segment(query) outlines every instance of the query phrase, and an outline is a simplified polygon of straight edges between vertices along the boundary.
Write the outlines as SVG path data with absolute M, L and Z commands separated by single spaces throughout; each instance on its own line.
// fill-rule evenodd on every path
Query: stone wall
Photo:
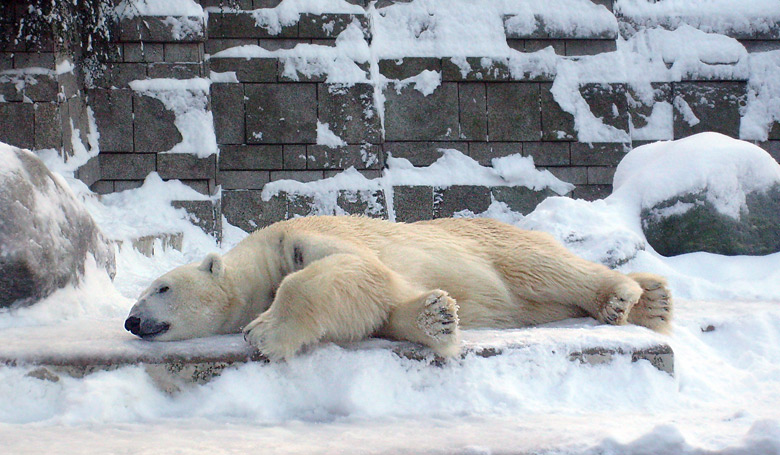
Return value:
M 457 149 L 487 167 L 493 158 L 519 153 L 533 158 L 536 165 L 577 186 L 569 196 L 592 200 L 609 195 L 615 167 L 627 151 L 643 141 L 585 142 L 578 136 L 573 116 L 558 105 L 551 91 L 556 75 L 542 67 L 519 73 L 506 61 L 476 57 L 465 59 L 413 57 L 356 62 L 366 81 L 347 85 L 328 82 L 327 74 L 304 74 L 291 70 L 287 58 L 266 55 L 236 58 L 214 55 L 235 46 L 256 45 L 267 50 L 290 49 L 301 43 L 333 47 L 339 34 L 351 25 L 359 27 L 368 44 L 374 31 L 368 13 L 301 15 L 299 22 L 272 32 L 258 25 L 251 10 L 278 6 L 279 0 L 238 0 L 239 10 L 217 11 L 219 0 L 199 0 L 209 17 L 136 17 L 122 20 L 115 34 L 117 52 L 100 76 L 83 78 L 79 71 L 55 71 L 70 52 L 47 45 L 37 49 L 13 48 L 0 51 L 0 125 L 16 125 L 0 129 L 0 141 L 32 149 L 54 148 L 72 154 L 74 132 L 88 148 L 89 105 L 99 133 L 99 155 L 80 171 L 81 176 L 98 194 L 138 187 L 151 171 L 166 179 L 180 179 L 200 192 L 215 195 L 215 205 L 182 201 L 206 229 L 218 233 L 220 215 L 247 230 L 296 214 L 308 214 L 307 198 L 281 195 L 264 202 L 260 194 L 266 183 L 284 178 L 307 182 L 331 176 L 351 166 L 370 178 L 381 176 L 388 155 L 405 158 L 416 166 L 428 166 L 440 157 L 440 148 Z M 656 102 L 674 104 L 673 137 L 679 138 L 703 131 L 716 131 L 739 138 L 740 114 L 746 102 L 747 80 L 690 76 L 679 81 L 654 83 L 654 103 L 643 103 L 626 83 L 585 83 L 578 88 L 594 116 L 629 137 L 631 128 L 640 128 Z M 400 221 L 446 216 L 465 208 L 479 214 L 495 198 L 526 214 L 548 194 L 519 187 L 492 188 L 463 186 L 440 188 L 428 187 L 395 187 L 392 211 Z M 178 113 L 158 97 L 131 87 L 131 81 L 166 78 L 185 80 L 210 77 L 206 108 L 219 154 L 165 153 L 184 140 L 176 121 Z M 551 46 L 557 54 L 573 57 L 615 51 L 619 31 L 607 29 L 583 35 L 557 32 L 542 25 L 523 34 L 506 25 L 506 43 L 513 49 L 529 53 Z M 751 51 L 780 48 L 778 30 L 736 37 Z M 368 206 L 365 199 L 387 201 L 387 195 L 345 193 L 336 202 L 346 212 L 364 212 Z M 401 82 L 426 70 L 441 73 L 441 83 L 430 95 Z M 325 125 L 347 144 L 335 147 L 317 144 L 317 125 Z M 764 147 L 776 157 L 780 156 L 780 125 L 775 124 Z M 351 0 L 352 4 L 379 11 L 398 2 Z M 620 33 L 632 34 L 637 26 L 617 15 Z M 41 74 L 15 74 L 14 69 L 43 67 Z M 689 122 L 681 109 L 688 107 L 699 123 Z M 593 0 L 611 11 L 613 0 Z M 387 207 L 373 214 L 387 217 Z M 20 85 L 19 78 L 36 80 Z M 190 91 L 186 85 L 171 90 Z

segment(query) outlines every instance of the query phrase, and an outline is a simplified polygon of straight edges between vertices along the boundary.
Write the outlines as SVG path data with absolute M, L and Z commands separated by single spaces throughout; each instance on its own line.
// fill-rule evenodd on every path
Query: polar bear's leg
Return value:
M 628 314 L 628 322 L 638 325 L 644 326 L 656 331 L 663 332 L 669 331 L 673 310 L 671 294 L 666 281 L 663 277 L 657 275 L 646 273 L 633 273 L 628 276 L 637 282 L 643 290 L 641 297 Z
M 317 260 L 284 278 L 269 309 L 244 328 L 245 338 L 260 351 L 271 359 L 288 358 L 295 354 L 304 346 L 322 340 L 344 341 L 361 339 L 376 333 L 386 322 L 392 309 L 401 302 L 405 302 L 414 294 L 403 279 L 371 255 L 338 253 Z
M 412 341 L 430 347 L 438 354 L 444 357 L 451 357 L 460 353 L 460 334 L 457 302 L 442 290 L 433 290 L 422 294 L 400 305 L 394 309 L 381 333 L 386 336 L 397 339 Z

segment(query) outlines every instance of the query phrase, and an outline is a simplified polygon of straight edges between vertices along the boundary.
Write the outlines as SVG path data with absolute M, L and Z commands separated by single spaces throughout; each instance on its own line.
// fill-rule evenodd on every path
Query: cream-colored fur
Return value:
M 211 255 L 201 264 L 181 267 L 161 277 L 140 297 L 136 314 L 154 313 L 154 317 L 170 324 L 170 329 L 154 339 L 177 339 L 243 330 L 247 340 L 271 358 L 288 358 L 305 346 L 322 340 L 345 341 L 377 335 L 421 343 L 448 357 L 459 352 L 459 328 L 516 328 L 589 315 L 606 324 L 636 323 L 660 331 L 668 330 L 671 317 L 671 299 L 664 278 L 649 274 L 625 275 L 575 256 L 544 232 L 525 231 L 491 219 L 443 219 L 406 224 L 359 217 L 309 217 L 280 222 L 252 234 L 224 256 Z M 162 295 L 154 290 L 169 287 Z M 198 311 L 210 319 L 198 318 Z

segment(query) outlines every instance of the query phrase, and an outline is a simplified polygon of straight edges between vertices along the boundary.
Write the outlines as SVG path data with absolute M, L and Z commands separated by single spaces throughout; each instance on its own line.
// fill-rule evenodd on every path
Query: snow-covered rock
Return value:
M 669 256 L 698 251 L 732 255 L 761 255 L 780 251 L 780 165 L 767 153 L 755 145 L 715 133 L 703 133 L 676 141 L 655 143 L 635 149 L 622 160 L 615 174 L 613 195 L 609 198 L 630 208 L 641 218 L 641 225 L 648 242 L 660 254 Z
M 84 207 L 76 198 L 68 185 L 59 175 L 51 173 L 39 158 L 29 151 L 0 143 L 0 307 L 31 304 L 67 285 L 77 283 L 83 276 L 88 255 L 93 257 L 96 263 L 112 276 L 115 272 L 115 260 L 113 247 L 107 243 L 102 234 Z

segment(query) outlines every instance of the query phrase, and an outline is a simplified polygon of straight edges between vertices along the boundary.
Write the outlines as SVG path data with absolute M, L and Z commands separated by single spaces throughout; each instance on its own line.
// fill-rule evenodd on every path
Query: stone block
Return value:
M 34 148 L 34 124 L 35 114 L 33 104 L 27 103 L 0 103 L 0 125 L 13 125 L 13 128 L 6 127 L 0 128 L 0 141 L 21 148 L 31 149 Z
M 587 178 L 587 170 L 585 167 L 567 166 L 555 166 L 553 167 L 545 167 L 543 168 L 551 172 L 554 176 L 563 181 L 577 185 L 584 185 L 588 183 Z
M 613 11 L 613 6 L 614 0 L 590 0 L 592 3 L 603 6 L 608 10 L 611 12 Z
M 181 27 L 163 16 L 140 16 L 131 18 L 122 19 L 119 25 L 119 40 L 123 42 L 199 42 L 205 40 L 205 28 L 202 17 L 176 17 L 187 26 Z M 211 22 L 211 14 L 208 21 Z
M 459 83 L 458 87 L 460 120 L 460 139 L 478 141 L 485 141 L 488 139 L 487 134 L 487 113 L 486 90 L 484 83 Z
M 59 106 L 54 103 L 36 103 L 34 109 L 34 132 L 35 130 L 34 145 L 34 149 L 51 149 L 60 150 L 62 147 L 62 141 L 61 120 L 59 116 Z
M 494 200 L 505 203 L 512 211 L 526 215 L 534 210 L 538 204 L 548 197 L 558 195 L 549 189 L 538 191 L 522 186 L 501 186 L 490 188 L 490 192 Z
M 747 86 L 746 82 L 733 82 L 685 82 L 673 83 L 674 127 L 674 138 L 677 139 L 701 132 L 710 131 L 718 132 L 738 139 L 741 119 L 740 110 L 746 105 L 746 94 Z
M 433 218 L 433 187 L 427 186 L 393 186 L 393 203 L 395 214 L 395 221 L 400 222 L 412 222 L 424 220 L 429 220 Z
M 246 143 L 316 143 L 317 107 L 317 88 L 315 84 L 297 83 L 275 85 L 257 84 L 246 85 L 245 92 L 247 98 L 246 105 Z
M 248 232 L 267 226 L 275 222 L 287 219 L 288 212 L 287 205 L 287 198 L 281 195 L 274 196 L 267 201 L 262 200 L 261 190 L 228 190 L 222 192 L 222 213 L 230 224 L 234 225 Z
M 160 62 L 164 61 L 164 47 L 163 43 L 149 43 L 134 42 L 130 43 L 122 43 L 124 62 L 148 62 Z
M 442 59 L 442 81 L 509 81 L 513 79 L 506 60 L 504 59 L 497 59 L 474 57 L 456 59 L 448 58 Z
M 216 176 L 216 155 L 212 155 L 208 157 L 202 158 L 192 154 L 184 153 L 159 153 L 157 156 L 157 171 L 162 179 L 214 179 Z
M 565 40 L 566 54 L 568 56 L 588 56 L 600 54 L 600 53 L 613 52 L 617 50 L 617 42 L 613 39 L 606 40 Z
M 9 70 L 13 68 L 13 54 L 4 52 L 0 54 L 0 71 L 2 71 Z
M 382 141 L 380 119 L 374 103 L 374 88 L 372 84 L 364 83 L 357 83 L 350 86 L 335 84 L 320 84 L 318 88 L 318 117 L 320 122 L 328 124 L 331 131 L 346 142 L 352 144 L 360 142 L 377 143 Z
M 133 190 L 139 188 L 143 186 L 144 182 L 143 180 L 115 180 L 112 182 L 114 185 L 114 191 L 118 192 L 122 191 Z
M 106 180 L 144 180 L 148 174 L 156 170 L 156 158 L 155 154 L 147 153 L 99 153 L 101 173 L 101 177 Z
M 369 37 L 368 17 L 364 15 L 342 14 L 319 14 L 305 13 L 300 15 L 298 26 L 298 37 L 306 39 L 336 38 L 341 33 L 354 21 L 358 21 L 366 37 Z
M 285 144 L 283 147 L 283 169 L 288 170 L 301 170 L 306 169 L 307 163 L 307 151 L 305 145 L 297 145 Z
M 441 149 L 456 149 L 464 154 L 468 154 L 468 144 L 460 142 L 384 142 L 383 147 L 384 155 L 386 158 L 390 155 L 396 158 L 403 158 L 408 160 L 415 166 L 427 166 L 439 159 L 442 155 Z
M 205 195 L 214 195 L 216 192 L 216 179 L 196 179 L 192 180 L 182 179 L 181 182 L 194 190 L 199 193 Z
M 244 86 L 241 84 L 227 83 L 211 83 L 211 105 L 216 139 L 218 144 L 240 144 L 245 142 L 245 113 Z
M 254 58 L 250 59 L 240 58 L 213 58 L 209 60 L 211 71 L 218 72 L 235 72 L 238 81 L 243 82 L 277 82 L 277 58 Z
M 523 144 L 519 142 L 473 142 L 469 144 L 468 155 L 480 164 L 484 166 L 490 166 L 493 159 L 509 156 L 522 153 Z
M 516 27 L 513 23 L 517 17 L 513 15 L 508 15 L 503 17 L 506 37 L 512 39 L 594 39 L 615 40 L 618 36 L 617 27 L 613 28 L 607 26 L 599 30 L 593 30 L 589 27 L 585 34 L 582 27 L 568 27 L 563 29 L 556 24 L 548 26 L 543 17 L 539 16 L 535 16 L 536 27 L 529 32 L 525 27 Z
M 324 175 L 322 171 L 314 170 L 284 170 L 280 171 L 271 171 L 271 181 L 280 180 L 293 180 L 305 183 L 322 179 Z
M 101 174 L 99 158 L 98 156 L 93 156 L 85 163 L 78 168 L 74 174 L 76 178 L 82 181 L 85 185 L 90 186 L 101 178 Z
M 631 148 L 630 144 L 616 143 L 594 143 L 590 144 L 589 143 L 571 143 L 571 164 L 577 166 L 617 166 Z
M 82 83 L 80 77 L 73 72 L 65 72 L 67 73 L 60 74 L 56 76 L 56 85 L 59 86 L 55 88 L 57 99 L 61 100 L 63 96 L 67 99 L 78 96 L 82 96 L 81 90 L 82 88 Z
M 388 79 L 402 80 L 411 77 L 415 76 L 426 70 L 440 72 L 442 71 L 442 62 L 440 58 L 417 57 L 408 57 L 400 59 L 383 59 L 378 62 L 380 73 Z
M 780 40 L 740 40 L 740 42 L 745 48 L 749 53 L 762 52 L 767 52 L 771 51 L 780 50 Z
M 590 184 L 604 185 L 608 185 L 612 184 L 616 168 L 611 166 L 591 166 L 587 168 L 587 183 Z
M 768 139 L 771 140 L 780 140 L 780 122 L 776 121 L 773 121 L 769 130 L 768 135 Z
M 247 190 L 262 189 L 266 183 L 270 182 L 270 171 L 225 171 L 219 170 L 217 183 L 222 186 L 223 190 L 245 189 Z
M 191 221 L 205 232 L 218 239 L 221 239 L 222 227 L 222 221 L 221 204 L 219 200 L 214 201 L 210 200 L 200 200 L 196 201 L 172 201 L 171 205 L 175 208 L 183 208 L 189 214 Z
M 97 194 L 108 194 L 114 192 L 114 181 L 104 180 L 100 180 L 93 183 L 90 187 L 91 190 Z
M 571 164 L 570 153 L 570 143 L 566 142 L 525 142 L 523 145 L 523 155 L 532 157 L 536 166 L 565 166 Z
M 593 201 L 606 198 L 612 193 L 612 184 L 587 184 L 585 185 L 578 185 L 572 192 L 571 196 L 575 199 L 583 199 L 589 201 Z
M 198 63 L 172 63 L 162 62 L 160 63 L 151 63 L 148 67 L 148 77 L 153 78 L 189 79 L 200 77 L 202 76 L 202 66 Z
M 651 83 L 653 91 L 652 97 L 646 95 L 642 96 L 629 86 L 627 90 L 629 112 L 632 129 L 635 131 L 648 126 L 648 120 L 652 114 L 656 103 L 665 102 L 671 105 L 673 101 L 671 83 Z M 671 139 L 672 131 L 672 120 L 670 117 L 668 127 L 668 135 L 658 131 L 658 137 L 652 138 L 658 140 L 666 140 Z M 643 134 L 642 137 L 647 137 L 647 134 Z
M 298 36 L 298 22 L 288 26 L 283 26 L 278 29 L 274 29 L 270 27 L 259 25 L 250 13 L 238 12 L 213 12 L 209 14 L 208 27 L 208 36 L 211 38 L 240 38 L 244 39 L 255 38 L 293 38 Z
M 491 141 L 539 141 L 541 137 L 540 87 L 538 83 L 487 83 L 488 132 Z
M 282 1 L 283 0 L 253 0 L 253 6 L 255 9 L 264 8 L 274 8 L 278 6 Z
M 142 186 L 144 181 L 142 180 L 118 180 L 113 182 L 113 191 L 118 192 L 129 190 L 136 189 Z
M 274 51 L 282 49 L 292 49 L 302 42 L 297 39 L 258 39 L 258 45 L 264 49 L 271 51 Z
M 427 96 L 410 86 L 399 89 L 391 85 L 384 91 L 385 99 L 385 139 L 389 141 L 447 141 L 457 140 L 459 129 L 458 99 L 457 84 L 453 83 L 442 83 L 435 91 Z
M 3 83 L 3 79 L 0 79 L 0 95 L 5 102 L 20 102 L 24 99 L 21 91 L 17 90 L 14 80 L 8 80 Z
M 55 54 L 52 52 L 16 52 L 14 55 L 14 67 L 18 69 L 23 69 L 36 67 L 53 70 L 55 69 Z
M 283 168 L 283 147 L 280 145 L 225 145 L 220 148 L 219 167 L 220 170 L 278 170 Z
M 102 88 L 109 88 L 113 87 L 120 88 L 127 88 L 129 83 L 134 80 L 146 79 L 147 73 L 147 66 L 143 63 L 109 63 L 102 71 L 95 75 L 93 82 L 94 86 Z
M 377 169 L 362 169 L 355 171 L 360 174 L 367 179 L 376 179 L 382 177 L 384 171 Z M 323 170 L 323 178 L 328 178 L 333 177 L 344 172 L 344 170 Z
M 132 91 L 125 89 L 114 90 L 108 89 L 93 89 L 88 92 L 89 105 L 92 109 L 99 134 L 98 142 L 101 151 L 110 152 L 128 152 L 133 151 L 133 104 Z
M 142 153 L 151 153 L 168 151 L 182 141 L 182 137 L 175 123 L 175 116 L 173 112 L 167 109 L 163 103 L 155 98 L 134 92 L 133 99 L 134 120 L 133 124 L 134 140 L 134 151 Z
M 201 62 L 203 59 L 203 43 L 164 43 L 164 61 L 173 63 L 184 62 Z
M 433 214 L 434 218 L 441 218 L 450 217 L 454 214 L 467 210 L 474 214 L 479 214 L 485 212 L 491 204 L 491 195 L 489 187 L 469 185 L 457 185 L 446 187 L 434 187 L 433 192 Z
M 321 145 L 311 145 L 307 146 L 307 169 L 345 169 L 351 167 L 358 169 L 379 169 L 383 167 L 382 152 L 381 146 L 368 144 L 350 145 L 336 148 L 332 148 Z
M 249 45 L 258 45 L 258 39 L 231 38 L 221 39 L 210 38 L 204 43 L 204 51 L 206 54 L 213 55 L 221 51 L 234 47 Z
M 383 190 L 371 191 L 367 190 L 363 191 L 339 190 L 337 197 L 337 205 L 348 214 L 363 215 L 375 218 L 387 218 L 387 209 L 385 196 Z
M 56 79 L 48 75 L 38 75 L 34 76 L 36 83 L 29 83 L 25 85 L 24 94 L 30 99 L 35 102 L 54 102 L 58 101 L 59 86 Z
M 629 133 L 628 117 L 628 102 L 625 84 L 621 83 L 606 84 L 598 83 L 591 83 L 580 86 L 580 93 L 588 104 L 593 115 L 598 118 L 605 124 Z
M 530 53 L 536 52 L 540 50 L 545 49 L 548 47 L 552 47 L 554 51 L 557 55 L 566 55 L 566 41 L 558 39 L 528 39 L 524 41 L 524 51 Z
M 314 72 L 306 74 L 299 72 L 299 60 L 294 57 L 283 57 L 279 59 L 277 70 L 277 79 L 281 82 L 317 82 L 321 83 L 326 81 L 328 76 L 326 72 Z

